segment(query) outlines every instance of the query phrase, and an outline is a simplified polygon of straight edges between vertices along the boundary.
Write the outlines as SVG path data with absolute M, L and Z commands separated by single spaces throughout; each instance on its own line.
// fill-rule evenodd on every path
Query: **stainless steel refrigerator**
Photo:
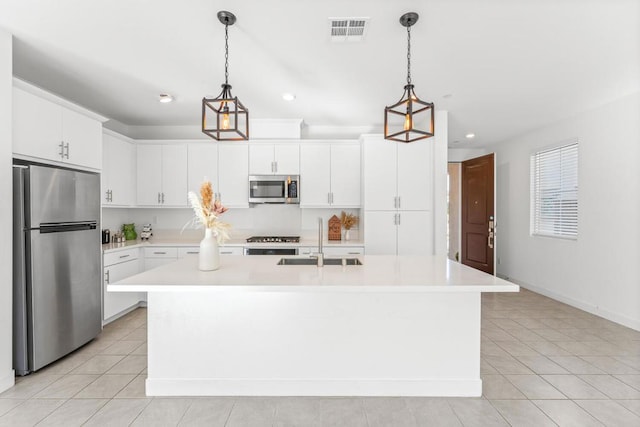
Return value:
M 13 237 L 14 327 L 14 368 L 19 376 L 40 369 L 93 339 L 102 330 L 101 317 L 101 239 L 99 223 L 100 217 L 100 178 L 98 174 L 32 164 L 14 164 L 13 175 L 14 228 Z

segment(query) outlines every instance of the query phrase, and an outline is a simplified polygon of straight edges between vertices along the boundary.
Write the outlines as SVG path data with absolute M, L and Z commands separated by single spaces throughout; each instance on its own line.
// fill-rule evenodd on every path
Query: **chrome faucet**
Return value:
M 323 242 L 323 221 L 321 217 L 319 217 L 318 220 L 319 227 L 318 236 L 318 251 L 316 254 L 312 255 L 317 258 L 317 267 L 323 267 L 324 265 Z

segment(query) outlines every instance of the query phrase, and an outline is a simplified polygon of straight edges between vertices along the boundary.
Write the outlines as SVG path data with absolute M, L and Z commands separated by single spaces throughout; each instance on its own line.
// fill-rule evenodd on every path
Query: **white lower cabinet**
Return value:
M 349 256 L 364 255 L 365 251 L 363 246 L 338 246 L 334 247 L 328 246 L 323 246 L 323 253 L 325 257 L 332 257 Z M 310 256 L 318 252 L 318 247 L 316 246 L 311 247 L 307 246 L 300 246 L 298 254 L 301 255 L 305 255 Z
M 367 255 L 433 255 L 433 225 L 432 212 L 428 211 L 365 211 L 364 220 L 365 246 Z
M 111 252 L 104 255 L 103 306 L 103 321 L 107 322 L 113 320 L 118 315 L 137 305 L 141 301 L 146 301 L 146 294 L 143 292 L 138 293 L 122 292 L 107 292 L 107 285 L 139 273 L 140 271 L 139 248 L 133 248 L 120 251 Z
M 174 247 L 145 247 L 144 250 L 144 271 L 146 271 L 172 262 L 178 260 L 178 248 Z

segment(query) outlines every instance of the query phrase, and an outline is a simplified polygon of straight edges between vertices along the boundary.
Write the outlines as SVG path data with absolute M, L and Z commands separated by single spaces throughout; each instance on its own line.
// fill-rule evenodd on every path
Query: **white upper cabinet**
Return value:
M 361 200 L 360 196 L 361 184 L 360 149 L 359 144 L 338 143 L 334 144 L 321 143 L 307 144 L 302 143 L 300 149 L 301 191 L 301 207 L 360 207 Z
M 18 87 L 13 87 L 13 153 L 20 155 L 86 167 L 99 170 L 102 165 L 102 123 L 98 120 L 36 95 Z
M 323 207 L 330 206 L 331 180 L 331 171 L 330 167 L 331 155 L 331 149 L 329 144 L 308 144 L 302 143 L 300 150 L 300 167 L 301 171 L 300 186 L 300 207 Z
M 249 207 L 248 198 L 248 167 L 249 146 L 246 144 L 235 143 L 231 144 L 219 144 L 218 149 L 218 166 L 219 196 L 224 206 L 240 208 Z
M 366 210 L 432 210 L 433 167 L 432 138 L 405 144 L 383 139 L 382 136 L 364 136 L 363 140 L 364 160 L 364 202 Z
M 365 209 L 370 210 L 396 210 L 397 184 L 397 147 L 398 143 L 386 140 L 381 137 L 363 136 L 362 148 L 364 153 L 364 201 Z
M 188 190 L 199 194 L 200 187 L 204 180 L 208 179 L 212 184 L 214 192 L 218 193 L 218 146 L 214 143 L 204 143 L 200 144 L 188 144 Z
M 187 146 L 175 144 L 166 145 L 140 144 L 137 147 L 137 200 L 139 206 L 188 206 L 187 171 Z
M 205 144 L 190 144 L 188 148 L 188 173 L 189 191 L 199 192 L 200 186 L 206 176 L 212 183 L 215 197 L 221 200 L 225 207 L 248 207 L 248 145 L 240 143 L 207 143 Z
M 103 133 L 103 162 L 101 178 L 102 186 L 102 202 L 103 206 L 130 206 L 135 205 L 136 187 L 136 150 L 134 144 L 128 141 L 123 137 L 119 137 L 110 133 Z
M 333 206 L 346 207 L 360 207 L 361 203 L 361 150 L 359 144 L 331 144 L 331 203 Z
M 299 144 L 281 144 L 259 143 L 255 143 L 249 145 L 249 171 L 251 175 L 297 175 L 300 173 L 299 158 Z

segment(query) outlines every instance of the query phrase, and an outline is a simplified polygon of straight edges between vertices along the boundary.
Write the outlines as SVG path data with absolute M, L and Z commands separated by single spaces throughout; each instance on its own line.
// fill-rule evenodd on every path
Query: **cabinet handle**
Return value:
M 394 208 L 397 208 L 397 198 L 398 197 L 394 196 L 394 203 L 393 201 L 394 205 Z
M 67 160 L 68 158 L 69 160 L 69 144 L 68 142 L 65 146 L 66 152 L 65 156 Z
M 156 251 L 152 253 L 156 254 L 166 254 L 166 252 L 162 252 Z
M 105 283 L 108 284 L 109 284 L 110 278 L 110 270 L 107 270 L 105 273 Z
M 126 258 L 130 256 L 130 254 L 126 254 L 128 255 L 122 255 L 118 257 L 121 259 Z
M 401 209 L 401 197 L 399 196 L 397 197 L 398 203 L 398 209 Z
M 161 195 L 159 191 L 158 193 L 158 204 L 162 203 L 161 202 Z
M 165 196 L 163 192 L 162 193 L 162 204 L 166 203 L 165 202 Z
M 113 197 L 112 190 L 109 190 L 109 201 L 112 202 L 113 202 Z
M 60 150 L 59 154 L 62 160 L 64 157 L 64 143 L 62 140 L 59 145 Z
M 330 194 L 330 203 L 332 204 L 334 203 L 334 199 L 332 191 Z
M 185 253 L 190 254 L 199 254 L 199 251 L 188 251 Z
M 275 171 L 277 174 L 278 170 L 278 162 L 276 161 L 274 162 L 275 166 Z
M 220 251 L 220 254 L 231 254 L 234 252 L 230 251 Z
M 358 255 L 361 253 L 357 251 L 352 251 L 354 252 L 348 252 L 348 254 L 354 255 Z
M 108 190 L 107 189 L 105 199 L 108 203 L 110 201 L 109 194 L 110 196 L 110 191 Z
M 397 215 L 398 219 L 397 221 L 397 225 L 401 225 L 401 214 L 398 213 Z
M 327 193 L 327 196 L 328 204 L 331 204 L 331 193 Z

